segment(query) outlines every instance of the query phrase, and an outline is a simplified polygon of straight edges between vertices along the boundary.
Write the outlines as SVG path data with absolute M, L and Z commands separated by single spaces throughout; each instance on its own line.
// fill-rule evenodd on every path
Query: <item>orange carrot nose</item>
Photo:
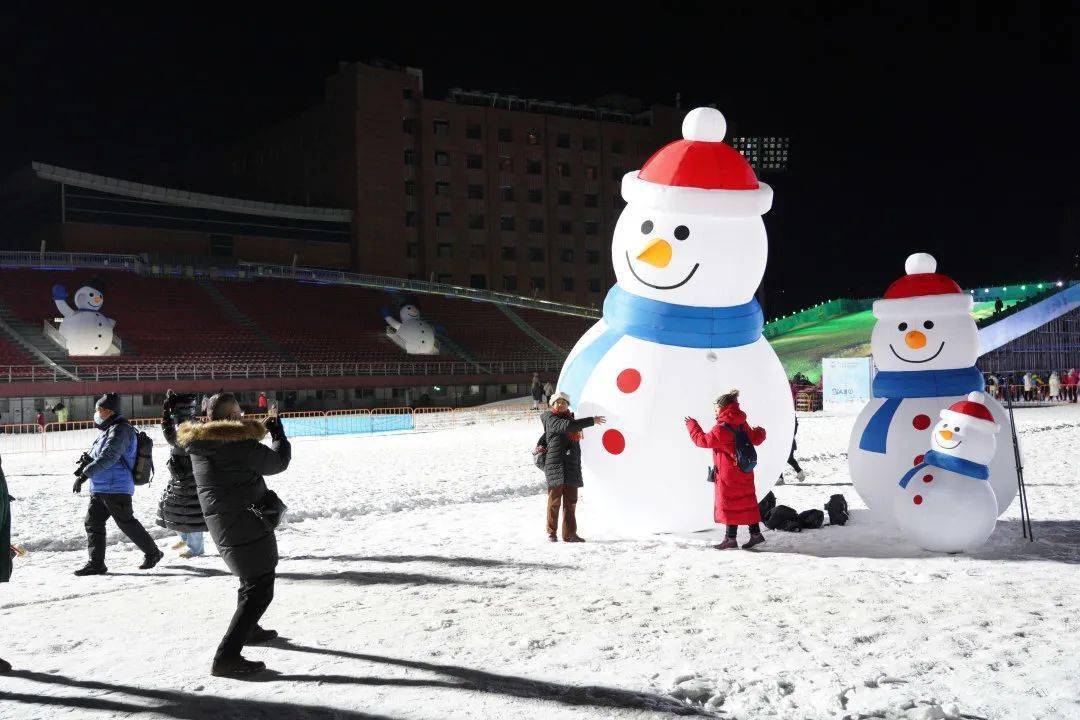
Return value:
M 944 440 L 951 440 L 953 436 L 954 432 L 947 430 L 942 430 L 938 432 Z
M 664 268 L 670 263 L 672 256 L 672 247 L 667 241 L 657 238 L 650 242 L 645 248 L 637 257 L 637 259 L 659 268 Z
M 905 336 L 905 342 L 911 349 L 920 349 L 926 346 L 927 342 L 927 338 L 922 332 L 916 331 L 910 331 Z

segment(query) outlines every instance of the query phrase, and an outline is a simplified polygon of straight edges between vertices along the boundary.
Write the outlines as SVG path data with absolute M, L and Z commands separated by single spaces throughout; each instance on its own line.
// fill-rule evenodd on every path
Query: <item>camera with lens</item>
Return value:
M 74 475 L 77 477 L 83 477 L 84 470 L 93 462 L 93 458 L 88 453 L 84 452 L 78 459 Z

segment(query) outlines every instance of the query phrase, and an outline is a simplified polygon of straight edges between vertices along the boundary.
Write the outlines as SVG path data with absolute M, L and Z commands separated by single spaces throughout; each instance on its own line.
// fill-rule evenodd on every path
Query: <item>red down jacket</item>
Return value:
M 717 419 L 717 423 L 708 433 L 704 432 L 696 420 L 686 420 L 692 441 L 699 447 L 712 449 L 714 464 L 717 470 L 714 492 L 714 522 L 730 525 L 749 525 L 761 521 L 755 489 L 753 471 L 746 473 L 740 471 L 735 461 L 735 435 L 724 427 L 725 423 L 735 427 L 743 426 L 755 446 L 762 444 L 766 437 L 766 431 L 761 427 L 751 428 L 746 423 L 746 415 L 740 408 L 737 401 L 722 409 Z

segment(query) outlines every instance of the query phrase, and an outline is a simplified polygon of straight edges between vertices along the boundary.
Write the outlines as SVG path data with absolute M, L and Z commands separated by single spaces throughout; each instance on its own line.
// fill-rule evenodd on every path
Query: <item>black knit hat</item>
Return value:
M 172 405 L 172 414 L 176 422 L 184 422 L 192 419 L 199 413 L 199 405 L 197 395 L 188 393 L 175 395 Z
M 120 396 L 116 393 L 105 393 L 95 402 L 95 407 L 107 409 L 117 414 L 121 414 L 121 403 Z

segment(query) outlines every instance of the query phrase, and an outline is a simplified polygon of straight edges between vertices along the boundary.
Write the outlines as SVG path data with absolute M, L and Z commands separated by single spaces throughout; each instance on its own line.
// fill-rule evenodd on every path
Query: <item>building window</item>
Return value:
M 449 243 L 439 243 L 437 246 L 437 257 L 442 258 L 453 258 L 453 246 Z
M 486 276 L 482 274 L 472 274 L 470 277 L 470 287 L 477 289 L 486 289 L 487 285 L 486 280 Z
M 413 93 L 411 88 L 403 88 L 402 92 L 402 96 L 403 100 L 411 100 L 413 97 Z
M 416 119 L 409 117 L 404 117 L 402 125 L 403 125 L 403 132 L 407 134 L 414 134 L 416 131 Z
M 418 252 L 419 244 L 416 242 L 407 242 L 406 245 L 406 257 L 411 258 L 415 258 L 418 256 Z
M 594 136 L 586 136 L 582 138 L 582 151 L 593 151 L 597 150 L 598 144 L 598 139 Z
M 434 162 L 436 166 L 450 166 L 450 159 L 449 154 L 443 151 L 436 151 L 434 154 Z
M 542 218 L 530 218 L 528 222 L 528 229 L 530 233 L 544 233 L 544 222 Z
M 505 172 L 509 173 L 513 172 L 513 161 L 510 155 L 500 155 L 498 158 L 498 168 L 500 172 Z
M 435 194 L 438 196 L 450 196 L 450 183 L 443 181 L 439 181 L 435 183 Z
M 485 216 L 482 214 L 470 214 L 468 221 L 468 228 L 474 230 L 481 230 L 485 228 Z
M 543 201 L 543 193 L 541 189 L 529 189 L 527 195 L 528 202 L 534 204 L 541 204 Z
M 558 133 L 556 140 L 556 144 L 558 148 L 563 149 L 570 149 L 570 135 L 567 133 Z
M 471 123 L 466 125 L 466 138 L 472 140 L 478 140 L 482 139 L 482 128 L 480 124 L 475 123 Z
M 526 131 L 526 144 L 535 146 L 540 144 L 541 137 L 539 132 L 535 130 L 531 130 Z
M 407 211 L 405 214 L 405 227 L 416 227 L 416 220 L 417 216 L 415 211 Z
M 466 169 L 479 170 L 483 169 L 483 159 L 481 155 L 471 154 L 466 157 Z
M 599 205 L 599 196 L 596 194 L 586 194 L 584 197 L 584 206 L 587 208 L 597 208 Z
M 572 194 L 568 191 L 558 191 L 558 205 L 563 206 L 568 206 L 572 204 Z
M 624 141 L 620 140 L 613 140 L 611 144 L 611 152 L 615 154 L 622 154 L 625 149 L 625 145 Z
M 508 185 L 500 186 L 500 200 L 507 202 L 514 202 L 514 190 L 512 186 Z
M 563 162 L 559 162 L 557 165 L 557 173 L 559 177 L 564 178 L 568 178 L 571 176 L 569 163 Z
M 595 181 L 598 177 L 598 170 L 596 166 L 586 166 L 584 172 L 585 178 L 588 180 Z
M 449 227 L 452 223 L 452 218 L 451 213 L 447 212 L 440 212 L 436 214 L 436 227 Z
M 415 181 L 411 180 L 405 180 L 404 183 L 405 192 L 406 196 L 414 196 L 416 193 L 416 185 Z
M 559 220 L 559 233 L 565 235 L 572 234 L 572 222 L 568 220 Z
M 503 246 L 501 249 L 500 256 L 502 260 L 511 261 L 516 260 L 516 248 L 511 246 Z
M 416 154 L 415 150 L 409 149 L 404 150 L 404 164 L 408 166 L 415 165 L 416 163 Z
M 471 244 L 469 250 L 469 255 L 470 259 L 484 259 L 486 256 L 486 245 L 480 244 Z
M 588 236 L 596 236 L 599 232 L 599 223 L 596 221 L 585 221 L 585 234 Z
M 503 276 L 503 291 L 517 291 L 517 276 Z
M 468 199 L 479 200 L 484 198 L 484 186 L 477 184 L 469 184 L 467 190 Z
M 514 231 L 516 226 L 516 221 L 514 216 L 510 215 L 502 215 L 500 218 L 500 230 L 505 231 Z
M 526 163 L 526 173 L 532 175 L 540 175 L 542 172 L 542 164 L 540 160 L 536 159 L 529 159 Z
M 562 277 L 562 287 L 563 291 L 570 292 L 574 291 L 574 279 L 571 277 Z
M 535 276 L 530 278 L 530 286 L 532 290 L 540 291 L 544 291 L 546 288 L 546 281 L 544 277 Z
M 543 248 L 537 247 L 530 247 L 528 250 L 528 257 L 530 262 L 543 262 L 545 253 Z
M 436 136 L 449 136 L 449 125 L 448 121 L 440 119 L 433 120 L 433 131 Z
M 601 291 L 601 282 L 599 278 L 588 278 L 587 281 L 587 287 L 589 292 L 593 293 L 597 293 Z
M 612 180 L 618 181 L 622 179 L 626 172 L 623 168 L 616 166 L 612 167 Z
M 600 252 L 596 250 L 586 250 L 585 255 L 587 264 L 594 265 L 598 265 L 600 261 Z
M 574 250 L 571 248 L 565 248 L 560 251 L 560 258 L 561 262 L 566 263 L 574 263 Z

